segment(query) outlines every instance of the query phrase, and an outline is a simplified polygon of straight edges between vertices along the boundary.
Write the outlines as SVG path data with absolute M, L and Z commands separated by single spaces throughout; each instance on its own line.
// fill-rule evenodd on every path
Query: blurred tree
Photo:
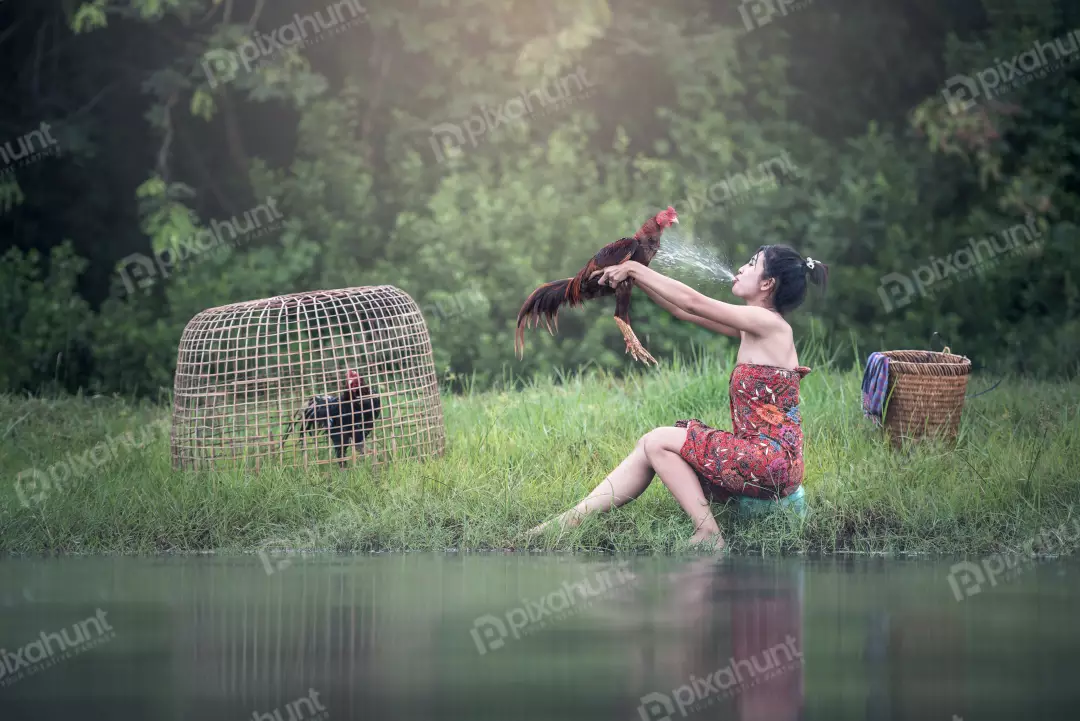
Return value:
M 683 219 L 679 241 L 708 245 L 737 266 L 763 243 L 786 243 L 833 266 L 830 294 L 791 318 L 804 338 L 812 317 L 849 361 L 848 334 L 858 339 L 860 354 L 887 347 L 926 347 L 934 330 L 979 363 L 1035 372 L 1073 372 L 1077 362 L 1076 141 L 1077 64 L 1068 52 L 957 113 L 945 100 L 957 77 L 977 78 L 1040 43 L 1069 42 L 1080 11 L 1059 0 L 960 2 L 946 8 L 927 0 L 868 5 L 847 0 L 808 4 L 763 22 L 736 5 L 690 0 L 673 9 L 637 0 L 559 0 L 541 5 L 514 0 L 380 0 L 361 5 L 225 0 L 55 0 L 0 5 L 0 54 L 11 71 L 3 96 L 5 143 L 47 122 L 55 127 L 58 151 L 0 175 L 0 237 L 20 251 L 4 256 L 9 338 L 27 337 L 27 352 L 0 359 L 0 376 L 10 390 L 60 384 L 146 394 L 170 383 L 176 344 L 186 320 L 207 306 L 315 288 L 390 283 L 407 290 L 427 312 L 440 369 L 485 384 L 504 375 L 591 364 L 630 367 L 604 304 L 564 314 L 557 339 L 530 333 L 524 363 L 513 358 L 512 327 L 519 305 L 537 283 L 573 274 L 601 245 L 632 232 L 648 214 L 673 203 Z M 228 248 L 191 254 L 146 289 L 130 292 L 119 275 L 135 253 L 149 261 L 271 199 L 281 211 L 281 222 Z M 1027 253 L 996 253 L 967 278 L 935 278 L 922 295 L 912 279 L 977 240 L 1029 220 L 1041 235 Z M 634 324 L 656 356 L 707 339 L 707 334 L 640 301 Z M 54 303 L 52 279 L 75 296 L 77 327 L 43 313 Z M 315 15 L 342 12 L 334 27 L 319 31 Z M 302 31 L 316 34 L 302 46 L 283 47 Z M 703 291 L 727 298 L 724 286 L 702 285 Z

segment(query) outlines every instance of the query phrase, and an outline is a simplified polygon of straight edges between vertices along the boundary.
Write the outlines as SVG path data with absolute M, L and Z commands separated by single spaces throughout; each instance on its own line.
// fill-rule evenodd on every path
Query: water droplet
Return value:
M 717 253 L 710 248 L 690 242 L 690 238 L 683 238 L 679 233 L 673 233 L 669 230 L 665 235 L 654 263 L 661 268 L 673 268 L 678 267 L 690 270 L 718 282 L 732 282 L 735 276 L 727 264 L 722 261 Z

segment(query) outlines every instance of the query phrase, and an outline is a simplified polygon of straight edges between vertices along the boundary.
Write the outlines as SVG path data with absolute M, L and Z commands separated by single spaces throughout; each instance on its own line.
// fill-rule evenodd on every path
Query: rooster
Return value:
M 596 271 L 631 259 L 647 266 L 659 251 L 660 239 L 664 229 L 679 222 L 675 209 L 670 207 L 647 220 L 632 238 L 622 238 L 602 248 L 574 277 L 545 283 L 530 294 L 518 314 L 515 347 L 519 359 L 523 357 L 525 326 L 536 327 L 541 318 L 552 336 L 552 321 L 558 330 L 557 310 L 562 306 L 576 307 L 591 299 L 614 295 L 616 299 L 615 321 L 626 342 L 627 350 L 636 361 L 657 364 L 656 360 L 644 349 L 631 327 L 629 314 L 633 281 L 629 277 L 614 288 L 599 285 L 598 278 L 589 277 Z
M 355 446 L 359 454 L 363 454 L 365 438 L 370 434 L 381 411 L 381 399 L 366 386 L 357 371 L 350 369 L 347 373 L 347 387 L 340 396 L 328 395 L 317 395 L 309 400 L 304 410 L 297 412 L 295 420 L 291 422 L 284 435 L 282 447 L 296 423 L 301 423 L 300 432 L 301 440 L 308 433 L 326 430 L 332 442 L 340 466 L 344 468 L 344 453 L 350 444 Z

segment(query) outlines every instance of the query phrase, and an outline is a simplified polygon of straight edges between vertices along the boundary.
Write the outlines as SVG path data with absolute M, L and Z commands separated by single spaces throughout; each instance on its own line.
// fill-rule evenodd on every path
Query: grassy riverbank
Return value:
M 255 550 L 269 543 L 347 551 L 526 548 L 521 532 L 581 497 L 627 454 L 644 431 L 691 416 L 729 429 L 726 385 L 731 360 L 672 362 L 621 382 L 602 372 L 535 384 L 521 391 L 443 397 L 449 443 L 446 456 L 421 464 L 406 464 L 371 475 L 363 470 L 308 472 L 270 469 L 256 475 L 236 472 L 178 473 L 170 470 L 166 409 L 109 398 L 28 399 L 0 395 L 0 469 L 0 553 Z M 803 383 L 802 409 L 806 436 L 806 487 L 811 516 L 799 525 L 779 517 L 741 522 L 730 509 L 715 509 L 732 550 L 757 553 L 866 551 L 974 554 L 1017 548 L 1037 533 L 1062 527 L 1080 498 L 1080 380 L 1063 385 L 1011 378 L 989 393 L 968 401 L 957 449 L 923 447 L 894 453 L 860 413 L 860 372 L 838 372 L 820 363 Z M 640 500 L 562 535 L 539 539 L 531 548 L 668 552 L 680 550 L 691 531 L 689 521 L 658 480 Z M 43 471 L 70 454 L 77 457 L 131 430 L 140 449 L 118 445 L 103 464 L 67 481 L 62 490 L 23 505 L 15 489 L 16 475 L 30 467 Z M 990 380 L 974 376 L 968 392 L 985 388 Z

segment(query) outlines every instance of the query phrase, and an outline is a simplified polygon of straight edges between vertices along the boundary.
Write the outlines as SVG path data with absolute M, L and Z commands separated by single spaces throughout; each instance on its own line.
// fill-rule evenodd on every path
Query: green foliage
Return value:
M 705 0 L 690 0 L 675 10 L 635 0 L 536 3 L 505 1 L 372 3 L 362 23 L 311 48 L 289 49 L 213 84 L 204 70 L 207 51 L 236 51 L 256 27 L 268 32 L 292 21 L 292 11 L 272 3 L 224 3 L 207 0 L 95 0 L 82 3 L 68 22 L 90 42 L 130 27 L 139 37 L 166 27 L 185 41 L 147 59 L 146 116 L 161 148 L 138 169 L 137 225 L 100 229 L 80 247 L 107 245 L 92 261 L 110 267 L 132 250 L 109 236 L 139 232 L 144 255 L 164 251 L 215 219 L 276 197 L 285 217 L 281 228 L 235 250 L 204 256 L 156 284 L 148 294 L 127 299 L 116 281 L 106 293 L 97 272 L 92 312 L 81 300 L 79 334 L 12 325 L 37 336 L 31 357 L 5 359 L 8 388 L 35 388 L 56 377 L 75 387 L 145 393 L 170 383 L 176 344 L 187 319 L 208 306 L 316 288 L 394 283 L 424 307 L 440 371 L 482 387 L 506 376 L 594 364 L 624 370 L 630 366 L 605 303 L 562 313 L 558 338 L 529 330 L 524 362 L 513 358 L 513 320 L 526 295 L 541 282 L 572 275 L 601 245 L 633 232 L 648 213 L 673 203 L 681 214 L 683 240 L 711 246 L 736 266 L 764 243 L 786 243 L 832 266 L 828 296 L 815 296 L 792 319 L 800 339 L 812 330 L 834 342 L 854 334 L 860 350 L 927 346 L 934 331 L 980 365 L 1049 374 L 1075 372 L 1080 288 L 1076 217 L 1080 72 L 1070 65 L 954 116 L 940 94 L 945 78 L 981 69 L 1077 26 L 1066 4 L 1045 0 L 1020 9 L 987 0 L 984 15 L 972 20 L 939 9 L 924 17 L 891 7 L 838 10 L 819 3 L 747 34 L 736 14 L 720 18 Z M 1032 252 L 995 258 L 966 280 L 951 278 L 893 308 L 884 299 L 886 278 L 911 275 L 982 237 L 996 233 L 1036 217 L 1043 236 Z M 516 122 L 490 129 L 437 158 L 435 126 L 472 122 L 521 94 L 549 87 L 583 67 L 591 85 Z M 677 321 L 636 294 L 634 326 L 654 356 L 724 340 Z M 55 286 L 40 283 L 42 256 L 27 255 L 4 271 L 23 292 L 18 308 L 48 308 Z M 20 178 L 0 184 L 0 206 L 19 219 L 42 197 L 65 203 L 46 182 Z M 717 200 L 718 182 L 786 162 L 769 183 Z M 64 132 L 88 146 L 100 127 L 74 120 Z M 24 248 L 35 238 L 32 222 L 21 224 Z M 703 292 L 729 299 L 723 287 L 701 285 Z M 77 363 L 69 344 L 88 345 Z
M 71 20 L 71 27 L 77 33 L 87 32 L 108 26 L 106 14 L 107 0 L 94 0 L 90 2 L 86 2 L 80 5 Z
M 0 215 L 5 214 L 22 203 L 25 199 L 19 186 L 17 180 L 13 177 L 0 178 Z
M 86 261 L 74 256 L 70 242 L 53 248 L 46 265 L 35 250 L 25 253 L 16 249 L 9 249 L 0 260 L 0 346 L 5 349 L 0 360 L 0 386 L 8 388 L 31 388 L 38 390 L 56 385 L 63 387 L 80 368 L 82 355 L 88 343 L 88 331 L 91 313 L 87 303 L 75 293 L 77 278 L 85 269 Z

